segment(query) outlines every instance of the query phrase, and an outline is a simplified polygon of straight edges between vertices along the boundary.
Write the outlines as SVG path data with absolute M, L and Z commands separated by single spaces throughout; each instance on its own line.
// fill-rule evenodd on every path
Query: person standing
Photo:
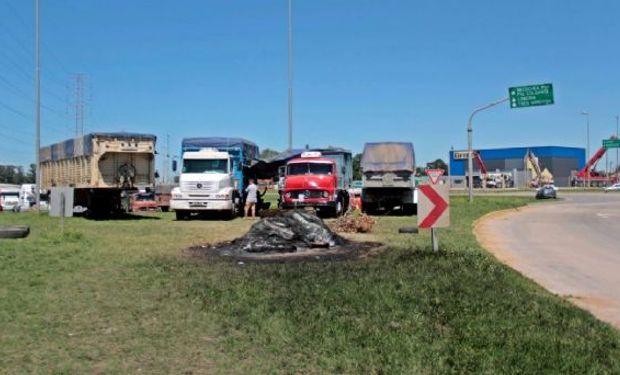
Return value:
M 250 179 L 249 184 L 245 191 L 247 194 L 245 208 L 246 217 L 250 217 L 250 209 L 251 211 L 251 217 L 256 217 L 256 212 L 257 196 L 258 188 L 254 179 Z

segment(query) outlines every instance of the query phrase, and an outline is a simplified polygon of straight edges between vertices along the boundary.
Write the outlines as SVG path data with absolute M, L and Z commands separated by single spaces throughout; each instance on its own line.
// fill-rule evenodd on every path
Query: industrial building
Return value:
M 573 174 L 585 165 L 585 148 L 554 146 L 536 146 L 534 147 L 520 147 L 474 150 L 478 156 L 474 162 L 474 171 L 473 176 L 479 178 L 484 174 L 504 174 L 510 182 L 510 186 L 519 187 L 527 187 L 538 173 L 545 172 L 551 175 L 556 186 L 570 186 Z M 449 159 L 450 179 L 453 187 L 466 187 L 467 166 L 467 151 L 450 151 Z

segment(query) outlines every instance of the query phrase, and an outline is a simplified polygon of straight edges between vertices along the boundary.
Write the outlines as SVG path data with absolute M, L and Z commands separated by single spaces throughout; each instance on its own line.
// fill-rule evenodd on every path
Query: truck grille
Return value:
M 296 191 L 291 191 L 290 194 L 290 198 L 294 199 L 298 199 L 301 194 L 303 194 L 305 199 L 306 198 L 322 198 L 323 196 L 324 191 L 320 190 L 300 190 Z
M 209 192 L 218 190 L 218 182 L 214 181 L 201 182 L 195 181 L 185 182 L 181 183 L 181 188 L 183 191 L 204 192 Z

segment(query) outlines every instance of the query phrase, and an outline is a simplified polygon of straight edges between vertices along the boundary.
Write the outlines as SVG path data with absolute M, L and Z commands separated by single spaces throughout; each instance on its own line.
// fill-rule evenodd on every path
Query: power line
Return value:
M 0 102 L 0 107 L 4 108 L 9 111 L 21 117 L 26 120 L 31 121 L 32 117 L 21 111 L 5 103 Z M 42 129 L 48 131 L 53 131 L 57 134 L 61 134 L 65 139 L 67 136 L 67 130 L 56 126 L 52 126 L 53 123 L 47 122 L 47 126 Z M 24 132 L 21 129 L 20 132 Z
M 26 53 L 28 58 L 34 58 L 34 52 L 31 50 L 26 48 L 25 45 L 29 45 L 22 41 L 5 26 L 4 28 L 12 39 L 16 41 L 22 51 Z M 28 25 L 21 16 L 19 12 L 13 7 L 11 3 L 5 1 L 4 3 L 14 15 L 29 36 L 30 34 L 31 26 Z M 41 44 L 44 48 L 55 61 L 62 71 L 63 69 L 68 76 L 70 74 L 64 65 L 57 56 L 53 53 L 51 48 L 43 41 L 41 41 Z M 50 74 L 51 81 L 52 81 L 62 87 L 65 87 L 65 83 L 62 83 L 61 80 L 56 81 L 53 77 L 54 73 L 50 70 L 48 70 L 44 65 L 43 70 Z
M 31 74 L 28 73 L 19 66 L 15 61 L 11 59 L 9 55 L 5 53 L 1 48 L 0 53 L 4 58 L 0 60 L 0 62 L 4 62 L 3 66 L 11 68 L 13 72 L 19 73 L 21 78 L 29 85 L 33 84 L 34 80 Z M 67 98 L 64 98 L 54 92 L 47 89 L 43 89 L 43 92 L 51 98 L 53 98 L 66 105 L 67 103 Z
M 24 113 L 4 103 L 0 102 L 0 106 L 13 113 L 19 115 L 19 116 L 29 120 L 30 119 L 32 119 Z
M 21 149 L 16 149 L 8 147 L 6 147 L 6 145 L 2 143 L 0 143 L 0 149 L 4 150 L 10 153 L 17 153 L 19 154 L 32 156 L 32 152 L 28 152 Z
M 20 96 L 34 103 L 34 99 L 30 97 L 27 93 L 9 81 L 0 74 L 0 81 L 4 83 L 5 86 L 12 90 Z M 43 108 L 52 113 L 64 119 L 68 119 L 70 117 L 64 113 L 46 105 L 41 104 L 41 108 Z
M 0 134 L 4 140 L 5 137 L 15 142 L 21 143 L 30 147 L 34 146 L 34 142 L 28 142 L 23 139 L 20 139 L 11 135 L 9 135 L 3 132 L 0 132 Z

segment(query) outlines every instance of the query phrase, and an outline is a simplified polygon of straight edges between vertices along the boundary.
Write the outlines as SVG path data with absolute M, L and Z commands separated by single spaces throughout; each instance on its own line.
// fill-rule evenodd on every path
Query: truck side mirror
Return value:
M 177 168 L 177 160 L 173 160 L 172 163 L 172 171 L 176 172 Z

